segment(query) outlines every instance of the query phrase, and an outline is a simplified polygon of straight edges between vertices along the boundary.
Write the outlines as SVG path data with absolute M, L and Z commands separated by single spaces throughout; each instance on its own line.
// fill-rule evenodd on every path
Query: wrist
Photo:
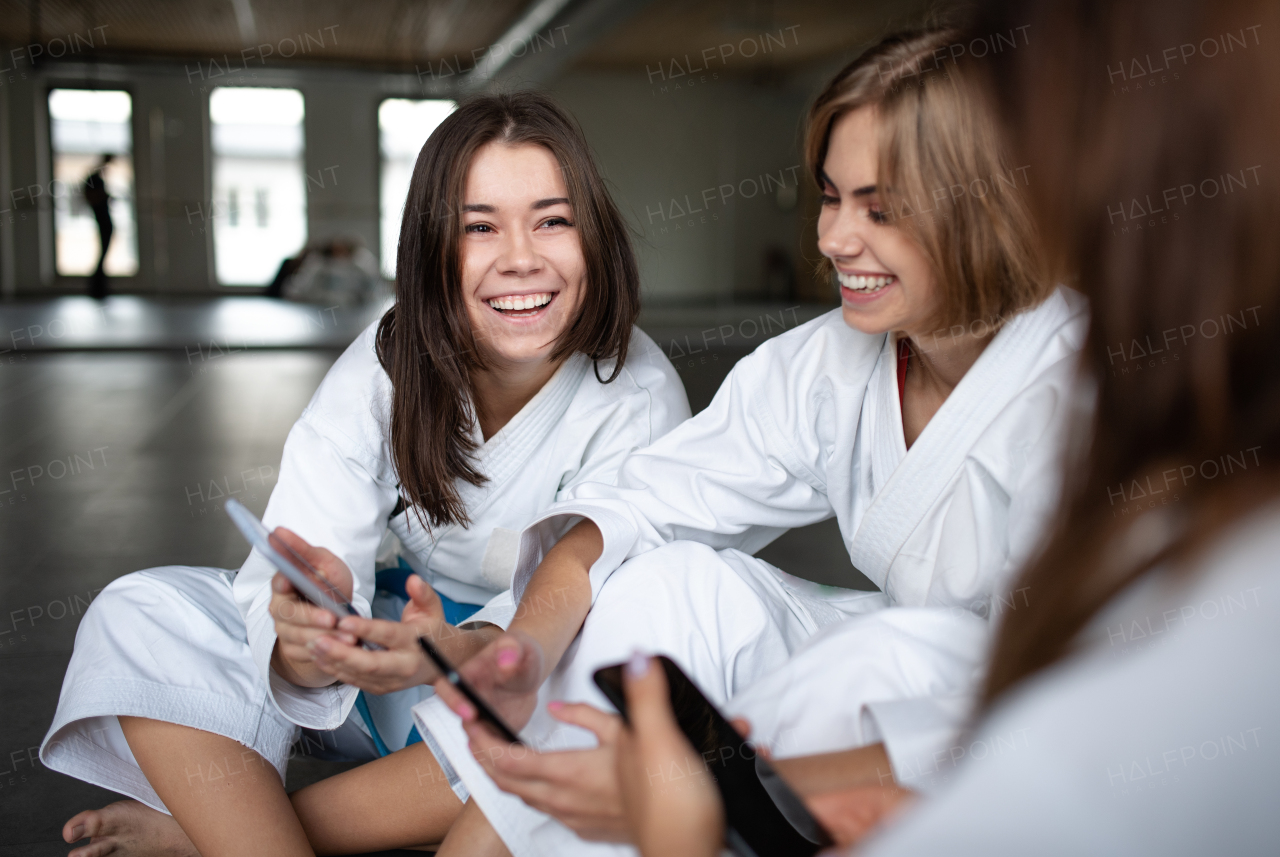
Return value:
M 466 629 L 449 626 L 449 632 L 442 638 L 437 640 L 436 644 L 453 664 L 460 665 L 474 656 L 505 632 L 501 627 L 487 623 L 483 623 L 476 627 Z

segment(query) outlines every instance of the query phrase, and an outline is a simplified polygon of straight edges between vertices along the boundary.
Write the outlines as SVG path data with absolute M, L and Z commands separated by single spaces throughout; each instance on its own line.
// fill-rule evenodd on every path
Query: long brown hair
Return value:
M 617 360 L 605 384 L 617 377 L 626 359 L 631 331 L 639 311 L 639 275 L 626 224 L 609 195 L 578 124 L 545 95 L 527 92 L 477 96 L 461 104 L 429 137 L 418 156 L 409 187 L 397 253 L 396 304 L 382 319 L 377 332 L 377 354 L 393 385 L 389 440 L 402 496 L 426 526 L 470 523 L 457 481 L 480 485 L 487 478 L 476 468 L 471 374 L 487 367 L 469 321 L 461 279 L 462 206 L 467 172 L 475 152 L 490 142 L 543 145 L 556 157 L 564 178 L 585 261 L 585 288 L 578 317 L 557 340 L 550 357 L 554 362 L 578 351 L 595 360 Z
M 1280 190 L 1275 179 L 1280 151 L 1280 60 L 1266 39 L 1280 32 L 1280 8 L 1271 0 L 1134 0 L 1120 4 L 1095 0 L 1006 1 L 990 5 L 976 24 L 983 32 L 1028 25 L 1032 46 L 991 58 L 992 83 L 1001 94 L 1012 135 L 1032 165 L 1039 222 L 1061 271 L 1090 296 L 1092 324 L 1082 361 L 1097 390 L 1089 444 L 1067 470 L 1067 487 L 1058 524 L 1042 553 L 1021 575 L 1028 602 L 1003 616 L 984 694 L 987 706 L 1022 680 L 1068 654 L 1078 633 L 1111 598 L 1160 563 L 1185 575 L 1200 552 L 1235 521 L 1280 494 L 1280 351 L 1276 311 L 1280 296 Z
M 1040 303 L 1054 288 L 1042 264 L 1026 198 L 1028 174 L 1009 161 L 988 90 L 965 51 L 962 31 L 944 23 L 889 35 L 854 59 L 831 80 L 809 110 L 805 146 L 808 169 L 820 189 L 824 186 L 823 167 L 832 131 L 839 118 L 861 107 L 874 106 L 880 122 L 877 191 L 891 223 L 910 232 L 931 263 L 940 294 L 938 327 L 984 321 L 995 325 L 1017 311 Z

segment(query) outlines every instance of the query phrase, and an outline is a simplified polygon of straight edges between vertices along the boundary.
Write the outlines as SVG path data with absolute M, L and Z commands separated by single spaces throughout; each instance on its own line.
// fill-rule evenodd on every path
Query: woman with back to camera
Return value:
M 1083 370 L 1096 389 L 1096 414 L 1078 425 L 1085 442 L 1069 468 L 1061 518 L 1044 548 L 1016 583 L 1033 593 L 1025 609 L 1006 614 L 988 670 L 981 715 L 964 746 L 990 748 L 1011 734 L 1026 735 L 1015 751 L 968 758 L 945 788 L 867 845 L 866 855 L 1135 855 L 1274 854 L 1280 852 L 1280 764 L 1275 736 L 1280 717 L 1280 353 L 1274 308 L 1280 303 L 1279 190 L 1273 182 L 1280 150 L 1280 58 L 1262 43 L 1280 29 L 1280 6 L 1260 0 L 1141 0 L 1126 4 L 1034 0 L 994 4 L 974 28 L 981 33 L 1029 23 L 1037 48 L 990 60 L 1013 131 L 1035 175 L 1039 220 L 1066 272 L 1090 294 L 1092 319 Z M 718 798 L 710 787 L 686 790 L 681 801 L 655 801 L 642 773 L 687 753 L 665 707 L 660 674 L 640 661 L 633 689 L 645 723 L 626 753 L 628 808 L 647 857 L 714 855 L 720 842 Z M 1197 46 L 1176 84 L 1116 92 L 1108 74 L 1119 57 L 1154 57 L 1171 44 Z M 1107 211 L 1161 199 L 1169 188 L 1175 205 L 1121 231 Z
M 461 669 L 536 746 L 589 747 L 596 731 L 598 748 L 537 754 L 507 747 L 465 712 L 466 735 L 438 698 L 414 707 L 472 796 L 465 820 L 482 811 L 513 854 L 609 852 L 612 846 L 581 841 L 627 836 L 613 768 L 612 739 L 619 726 L 591 679 L 595 667 L 626 660 L 636 646 L 671 656 L 715 702 L 750 721 L 754 737 L 824 788 L 895 779 L 905 787 L 927 791 L 940 776 L 933 761 L 950 746 L 976 690 L 992 612 L 1011 608 L 1008 577 L 1040 539 L 1054 504 L 1075 363 L 1086 331 L 1084 300 L 1044 276 L 1024 198 L 1028 176 L 1003 151 L 990 101 L 968 63 L 950 59 L 960 32 L 940 26 L 888 37 L 836 74 L 810 109 L 805 148 L 809 173 L 823 193 L 817 247 L 836 270 L 842 308 L 767 342 L 735 367 L 709 408 L 624 464 L 616 485 L 584 485 L 574 498 L 549 510 L 527 532 L 516 587 L 526 602 L 549 589 L 567 593 L 564 627 L 549 613 L 541 630 L 542 673 L 518 670 L 533 647 L 526 637 L 502 637 Z M 809 585 L 749 556 L 787 528 L 813 523 L 835 514 L 854 564 L 884 592 L 855 592 Z M 586 518 L 557 543 L 567 515 Z M 559 662 L 584 615 L 581 633 Z
M 534 516 L 584 481 L 611 482 L 622 459 L 689 417 L 684 389 L 666 358 L 634 324 L 639 308 L 638 274 L 627 232 L 576 124 L 544 95 L 521 93 L 476 98 L 463 104 L 431 134 L 416 162 L 399 241 L 396 305 L 357 339 L 332 367 L 285 443 L 279 477 L 263 521 L 346 591 L 362 615 L 383 617 L 359 628 L 359 636 L 388 648 L 335 662 L 328 654 L 357 640 L 331 613 L 307 605 L 257 552 L 236 571 L 175 566 L 127 574 L 102 591 L 80 625 L 55 719 L 40 753 L 46 766 L 128 795 L 134 799 L 75 816 L 63 831 L 68 842 L 93 837 L 74 857 L 111 853 L 300 854 L 374 850 L 439 842 L 462 807 L 415 731 L 408 711 L 434 674 L 414 642 L 426 633 L 456 662 L 482 647 L 518 615 L 509 592 L 515 557 L 513 538 Z M 282 785 L 286 759 L 301 726 L 330 755 L 376 761 L 287 796 Z

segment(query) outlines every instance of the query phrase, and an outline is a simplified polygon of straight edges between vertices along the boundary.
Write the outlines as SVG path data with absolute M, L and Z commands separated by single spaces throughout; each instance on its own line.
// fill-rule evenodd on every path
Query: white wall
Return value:
M 799 231 L 799 209 L 782 209 L 776 199 L 779 175 L 790 193 L 803 178 L 798 131 L 806 104 L 804 96 L 785 88 L 708 75 L 691 86 L 647 81 L 644 74 L 575 72 L 559 80 L 549 90 L 578 118 L 622 209 L 636 228 L 646 298 L 665 303 L 726 302 L 760 297 L 763 285 L 763 253 L 769 245 L 781 245 L 794 256 Z M 765 172 L 771 174 L 769 193 L 760 189 Z
M 780 246 L 795 260 L 800 251 L 801 208 L 779 205 L 777 184 L 804 183 L 799 136 L 804 109 L 816 90 L 808 79 L 800 86 L 707 75 L 692 86 L 648 81 L 643 73 L 574 71 L 547 87 L 580 120 L 620 206 L 636 228 L 646 299 L 659 304 L 721 304 L 762 298 L 765 250 Z M 312 239 L 339 232 L 359 234 L 375 252 L 378 245 L 378 152 L 376 110 L 382 97 L 427 97 L 413 76 L 306 68 L 258 71 L 252 80 L 192 78 L 191 66 L 150 63 L 135 65 L 47 65 L 26 78 L 5 84 L 0 103 L 4 112 L 0 191 L 48 180 L 43 101 L 48 87 L 93 82 L 126 88 L 133 94 L 138 203 L 139 274 L 116 288 L 145 292 L 216 292 L 205 211 L 210 203 L 207 99 L 212 84 L 295 86 L 306 96 L 305 141 L 309 234 Z M 42 256 L 53 252 L 39 224 L 46 213 L 26 202 L 13 207 L 7 193 L 0 211 L 0 252 L 13 248 L 0 266 L 19 295 L 82 289 L 80 282 L 56 277 Z M 768 193 L 759 188 L 764 173 L 773 176 Z

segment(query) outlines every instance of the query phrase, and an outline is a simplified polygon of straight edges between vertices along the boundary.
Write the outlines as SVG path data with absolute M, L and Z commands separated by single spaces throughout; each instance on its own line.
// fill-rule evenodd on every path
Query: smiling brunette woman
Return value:
M 171 565 L 126 575 L 104 589 L 83 618 L 56 715 L 41 752 L 45 765 L 134 798 L 74 816 L 63 830 L 68 843 L 91 837 L 74 857 L 108 854 L 301 855 L 428 845 L 443 839 L 463 805 L 413 725 L 409 708 L 430 693 L 431 671 L 415 642 L 427 633 L 456 662 L 464 662 L 518 618 L 510 591 L 520 530 L 583 482 L 611 484 L 621 461 L 689 417 L 684 389 L 664 355 L 633 324 L 638 312 L 639 278 L 627 232 L 575 123 L 543 95 L 524 93 L 477 98 L 462 105 L 428 139 L 416 163 L 402 226 L 397 262 L 397 304 L 359 337 L 333 366 L 288 437 L 264 522 L 347 593 L 364 618 L 343 620 L 308 604 L 255 552 L 238 572 Z M 307 746 L 331 758 L 374 762 L 286 796 L 282 775 L 301 726 Z M 382 644 L 384 651 L 365 651 L 356 639 Z

